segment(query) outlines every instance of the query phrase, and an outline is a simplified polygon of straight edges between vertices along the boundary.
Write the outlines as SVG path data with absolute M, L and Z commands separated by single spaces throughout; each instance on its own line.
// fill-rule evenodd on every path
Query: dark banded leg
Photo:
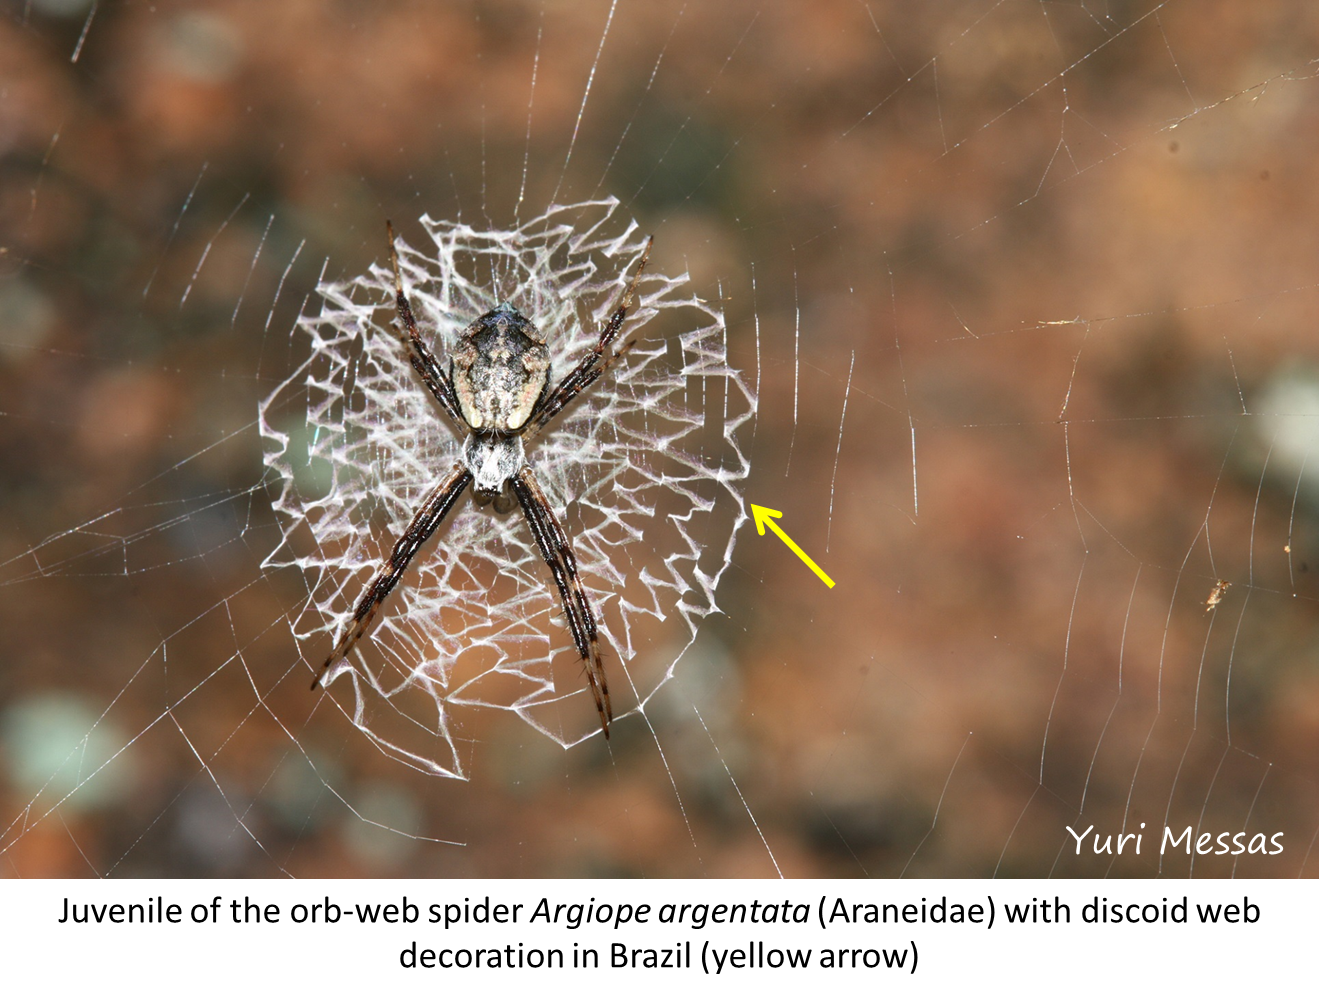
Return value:
M 600 650 L 597 622 L 579 575 L 575 556 L 566 535 L 529 466 L 523 466 L 511 481 L 542 555 L 554 578 L 575 645 L 585 665 L 589 685 L 601 720 L 604 735 L 608 740 L 612 709 Z
M 395 544 L 391 552 L 358 601 L 353 616 L 311 687 L 315 689 L 330 674 L 332 667 L 347 656 L 368 629 L 381 605 L 396 585 L 416 554 L 439 526 L 472 480 L 472 475 L 462 465 L 456 465 L 446 478 L 427 494 L 415 516 Z
M 403 331 L 393 328 L 407 349 L 411 364 L 438 403 L 450 418 L 464 430 L 467 426 L 462 418 L 456 394 L 451 381 L 438 360 L 421 339 L 409 301 L 404 291 L 392 223 L 387 222 L 391 262 L 394 277 L 396 309 L 403 327 Z
M 648 240 L 642 254 L 634 276 L 592 350 L 582 360 L 543 401 L 531 419 L 530 433 L 534 435 L 575 398 L 599 378 L 631 345 L 627 345 L 620 351 L 614 352 L 609 350 L 611 344 L 618 336 L 633 302 L 637 286 L 647 261 L 653 240 Z

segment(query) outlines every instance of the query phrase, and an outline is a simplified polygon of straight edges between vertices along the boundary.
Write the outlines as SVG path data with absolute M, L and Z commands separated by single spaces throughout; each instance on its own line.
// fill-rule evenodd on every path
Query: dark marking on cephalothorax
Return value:
M 463 418 L 472 429 L 496 432 L 516 432 L 529 420 L 548 383 L 550 372 L 549 353 L 544 339 L 533 324 L 507 302 L 480 317 L 463 332 L 453 354 L 451 376 Z

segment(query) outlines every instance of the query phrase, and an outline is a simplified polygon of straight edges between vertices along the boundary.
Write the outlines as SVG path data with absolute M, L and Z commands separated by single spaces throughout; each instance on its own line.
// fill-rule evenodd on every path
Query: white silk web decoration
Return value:
M 739 437 L 756 414 L 756 396 L 730 361 L 723 313 L 692 295 L 684 275 L 671 278 L 647 269 L 618 344 L 636 341 L 620 361 L 529 445 L 528 458 L 568 533 L 604 637 L 605 665 L 618 717 L 643 708 L 691 645 L 700 621 L 716 610 L 715 590 L 730 561 L 736 531 L 746 520 L 741 488 L 750 467 Z M 463 437 L 435 405 L 388 324 L 396 320 L 382 227 L 382 261 L 360 278 L 322 284 L 320 315 L 304 317 L 295 335 L 305 360 L 260 407 L 265 463 L 276 474 L 283 541 L 265 562 L 268 567 L 298 566 L 306 576 L 311 598 L 294 624 L 312 679 L 367 583 L 427 492 L 458 460 Z M 475 504 L 468 492 L 413 563 L 350 658 L 351 670 L 327 691 L 386 754 L 436 775 L 464 777 L 463 733 L 451 710 L 470 705 L 510 710 L 565 748 L 598 732 L 598 719 L 548 571 L 519 509 L 503 516 Z M 634 222 L 620 223 L 613 199 L 556 207 L 515 229 L 496 231 L 422 218 L 433 247 L 421 251 L 398 243 L 403 280 L 420 328 L 443 365 L 464 326 L 505 298 L 535 323 L 551 347 L 554 384 L 590 349 L 634 271 L 646 238 Z

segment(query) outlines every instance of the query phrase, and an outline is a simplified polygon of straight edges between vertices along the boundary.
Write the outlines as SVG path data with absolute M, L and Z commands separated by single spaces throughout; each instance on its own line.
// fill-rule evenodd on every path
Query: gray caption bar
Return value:
M 1135 988 L 1144 993 L 1310 997 L 1315 979 L 1316 892 L 1312 885 L 1253 882 L 920 881 L 916 882 L 774 881 L 199 881 L 7 882 L 0 904 L 5 980 L 18 998 L 61 998 L 108 988 L 113 996 L 227 998 L 250 992 L 298 997 L 517 997 L 532 993 L 554 997 L 672 997 L 674 990 L 704 988 L 725 997 L 795 997 L 810 989 L 836 997 L 948 997 L 971 989 L 994 996 L 1104 998 Z

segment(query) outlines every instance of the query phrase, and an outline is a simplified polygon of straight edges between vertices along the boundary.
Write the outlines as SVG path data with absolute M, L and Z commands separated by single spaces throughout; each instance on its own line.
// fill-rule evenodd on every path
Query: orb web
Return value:
M 730 561 L 734 536 L 747 518 L 740 489 L 750 466 L 737 438 L 756 413 L 756 396 L 730 362 L 723 314 L 691 293 L 684 275 L 670 277 L 647 268 L 618 344 L 632 344 L 612 368 L 527 447 L 529 460 L 568 533 L 598 618 L 616 717 L 638 712 L 674 671 L 704 618 L 717 610 L 715 590 Z M 305 360 L 259 407 L 265 465 L 276 474 L 282 539 L 265 566 L 299 568 L 310 596 L 293 624 L 304 658 L 317 671 L 371 576 L 414 514 L 423 496 L 458 463 L 465 432 L 448 421 L 414 373 L 394 331 L 393 281 L 383 255 L 365 276 L 320 284 L 321 309 L 295 327 L 295 356 Z M 519 509 L 505 515 L 475 503 L 469 492 L 411 564 L 377 621 L 326 689 L 361 731 L 392 757 L 436 774 L 462 777 L 465 734 L 454 710 L 471 706 L 510 711 L 565 748 L 599 731 L 599 721 L 550 576 Z M 646 239 L 634 221 L 622 222 L 613 199 L 556 207 L 512 230 L 491 230 L 422 218 L 430 248 L 397 244 L 403 281 L 424 339 L 445 365 L 461 330 L 497 303 L 507 299 L 535 323 L 552 350 L 552 385 L 592 347 L 638 263 Z

